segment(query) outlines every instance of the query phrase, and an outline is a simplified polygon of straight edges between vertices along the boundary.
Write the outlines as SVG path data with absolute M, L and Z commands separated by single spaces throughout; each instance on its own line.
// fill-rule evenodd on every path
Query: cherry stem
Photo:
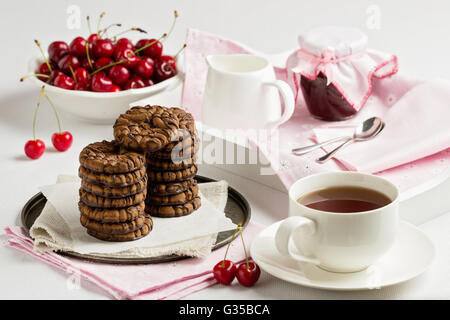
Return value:
M 185 49 L 187 45 L 185 43 L 182 48 L 177 52 L 173 58 L 176 59 L 177 59 L 178 55 Z
M 92 31 L 90 21 L 90 17 L 88 16 L 86 16 L 87 23 L 89 32 L 89 34 L 92 34 Z
M 69 63 L 69 68 L 73 78 L 74 78 L 75 85 L 76 83 L 77 85 L 77 80 L 73 69 L 71 65 Z
M 137 53 L 142 51 L 161 40 L 167 37 L 167 35 L 165 32 L 160 38 L 149 43 L 138 49 L 133 52 L 136 54 L 137 54 Z
M 61 125 L 59 116 L 55 107 L 48 95 L 46 93 L 44 94 L 47 100 L 51 106 L 55 115 L 55 118 L 56 116 L 59 131 L 60 135 L 62 132 Z
M 88 75 L 91 76 L 103 70 L 115 65 L 121 64 L 127 61 L 128 60 L 123 59 L 121 60 L 120 60 L 116 62 L 111 63 L 107 65 L 103 66 L 100 68 L 96 70 L 90 74 Z
M 102 12 L 100 15 L 97 25 L 97 36 L 100 37 L 100 25 L 101 21 L 105 14 L 105 12 Z
M 241 226 L 237 227 L 239 228 L 240 235 L 242 240 L 243 247 L 246 260 L 246 265 L 248 270 L 250 270 L 250 267 L 247 253 L 246 248 L 244 241 L 244 239 L 242 233 L 242 228 Z
M 178 13 L 175 9 L 174 14 L 174 19 L 172 23 L 171 27 L 167 35 L 167 37 L 171 34 L 174 29 L 176 22 L 176 21 L 178 17 Z
M 33 118 L 33 138 L 35 142 L 36 140 L 35 129 L 37 117 L 38 112 L 42 98 L 44 94 L 45 86 L 42 86 L 41 93 L 35 111 Z
M 112 37 L 114 40 L 115 43 L 117 38 L 117 37 L 126 33 L 133 31 L 137 31 L 141 33 L 147 33 L 147 31 L 137 27 L 132 27 L 132 28 L 122 31 L 118 33 Z
M 20 82 L 23 82 L 25 79 L 33 76 L 38 77 L 50 78 L 50 76 L 45 74 L 35 73 L 37 74 L 31 74 L 24 76 L 21 78 L 20 77 Z
M 119 27 L 120 27 L 123 25 L 119 23 L 114 23 L 116 24 L 111 24 L 102 30 L 100 32 L 102 36 L 105 35 L 107 35 L 107 31 L 112 27 L 114 26 Z
M 92 63 L 90 58 L 89 49 L 88 45 L 89 45 L 87 41 L 86 42 L 86 52 L 88 63 L 92 71 L 94 69 L 92 65 Z
M 225 262 L 230 246 L 232 241 L 234 240 L 237 233 L 239 229 L 240 225 L 240 223 L 237 228 L 235 230 L 232 236 L 232 237 L 229 242 L 226 250 L 222 264 L 222 268 L 225 268 Z
M 37 45 L 44 59 L 44 60 L 48 67 L 50 72 L 52 72 L 53 71 L 51 66 L 43 51 L 41 46 L 38 40 L 34 40 L 36 45 Z

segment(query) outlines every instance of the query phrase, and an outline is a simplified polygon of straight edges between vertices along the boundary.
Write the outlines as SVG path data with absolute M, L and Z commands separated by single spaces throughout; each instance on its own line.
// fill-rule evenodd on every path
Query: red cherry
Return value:
M 162 61 L 166 61 L 167 62 L 176 70 L 176 61 L 174 57 L 166 55 L 162 55 L 158 60 Z
M 236 275 L 236 267 L 232 261 L 228 260 L 222 260 L 216 264 L 213 269 L 214 278 L 220 283 L 225 285 L 229 285 L 234 279 Z
M 46 82 L 49 84 L 54 85 L 54 79 L 59 75 L 64 74 L 61 70 L 57 69 L 58 70 L 52 70 L 54 71 L 50 74 L 50 78 L 48 78 Z
M 97 33 L 94 33 L 90 35 L 87 40 L 89 44 L 90 43 L 94 43 L 98 38 L 98 37 Z
M 120 38 L 115 44 L 114 54 L 115 56 L 118 52 L 120 50 L 124 48 L 128 48 L 134 51 L 135 48 L 132 42 L 127 38 Z
M 62 73 L 58 75 L 54 78 L 53 85 L 61 88 L 66 89 L 72 90 L 74 88 L 75 84 L 75 83 L 74 79 Z
M 152 79 L 148 78 L 149 79 L 143 79 L 144 85 L 144 87 L 146 87 L 154 85 L 154 83 Z
M 113 83 L 111 79 L 107 77 L 106 76 L 104 72 L 98 72 L 92 76 L 91 85 L 91 87 L 92 91 L 99 92 L 108 92 L 112 89 Z
M 125 60 L 126 60 L 126 62 L 122 64 L 128 68 L 132 68 L 135 67 L 139 60 L 139 59 L 131 48 L 121 48 L 123 49 L 119 50 L 115 57 L 114 57 L 116 61 Z
M 90 66 L 89 62 L 87 58 L 84 58 L 82 61 L 81 59 L 80 66 L 83 68 L 87 70 L 92 70 L 92 68 Z M 95 62 L 95 60 L 91 58 L 90 60 L 92 65 L 94 68 Z
M 130 73 L 128 69 L 122 65 L 115 65 L 110 68 L 108 72 L 108 75 L 116 85 L 122 85 L 126 83 L 129 79 L 130 77 Z
M 57 63 L 64 56 L 69 53 L 69 47 L 66 42 L 60 41 L 55 41 L 50 44 L 48 48 L 49 57 L 52 62 Z
M 36 72 L 36 73 L 40 74 L 51 75 L 51 72 L 47 64 L 45 62 L 41 64 Z M 39 77 L 37 78 L 40 79 L 40 80 L 45 82 L 50 78 Z
M 171 61 L 167 60 L 157 60 L 154 67 L 155 71 L 154 70 L 155 77 L 158 81 L 162 81 L 172 77 L 176 75 L 177 74 L 177 70 L 175 65 L 173 65 Z
M 74 86 L 74 90 L 81 91 L 90 91 L 90 81 L 86 81 L 88 82 L 77 82 Z
M 74 71 L 74 74 L 77 81 L 77 83 L 87 83 L 88 81 L 89 74 L 87 70 L 84 68 L 80 68 L 82 67 L 78 68 Z
M 61 152 L 65 151 L 71 147 L 73 140 L 73 138 L 70 132 L 66 131 L 64 132 L 59 133 L 54 133 L 52 136 L 52 142 L 54 146 L 57 150 Z
M 111 88 L 110 92 L 118 92 L 123 90 L 118 86 L 114 84 L 113 85 Z
M 94 42 L 93 46 L 93 50 L 94 56 L 99 57 L 109 57 L 113 54 L 114 50 L 114 46 L 111 40 L 107 39 L 98 39 Z
M 70 53 L 80 58 L 86 57 L 86 39 L 82 38 L 84 37 L 79 36 L 79 37 L 74 38 L 70 44 L 69 49 L 70 47 Z
M 37 140 L 30 140 L 26 142 L 24 149 L 26 155 L 31 159 L 37 159 L 41 157 L 45 150 L 45 145 L 43 141 L 39 139 L 35 139 Z
M 111 58 L 107 57 L 101 57 L 97 59 L 94 64 L 94 69 L 96 70 L 101 68 L 102 67 L 110 64 L 114 62 L 113 61 Z M 107 67 L 106 69 L 108 69 Z
M 134 70 L 135 74 L 143 78 L 148 78 L 152 76 L 154 71 L 154 63 L 152 59 L 148 57 L 144 59 L 139 60 L 133 70 Z
M 156 39 L 140 39 L 136 44 L 136 49 L 139 49 L 150 43 L 155 41 L 155 43 L 150 46 L 146 48 L 142 51 L 143 55 L 144 55 L 156 60 L 157 59 L 162 55 L 163 47 L 162 43 Z
M 126 83 L 123 89 L 126 90 L 130 89 L 134 89 L 143 88 L 145 85 L 142 79 L 139 77 L 135 75 L 133 75 L 131 79 Z
M 260 269 L 258 265 L 252 261 L 248 262 L 249 267 L 247 269 L 247 263 L 245 262 L 242 263 L 238 265 L 236 277 L 241 285 L 249 287 L 255 284 L 259 278 L 261 273 Z
M 80 63 L 78 59 L 74 56 L 69 54 L 63 57 L 59 60 L 58 65 L 59 69 L 61 69 L 65 74 L 70 75 L 71 75 L 70 66 L 72 67 L 72 70 L 74 70 L 80 67 Z

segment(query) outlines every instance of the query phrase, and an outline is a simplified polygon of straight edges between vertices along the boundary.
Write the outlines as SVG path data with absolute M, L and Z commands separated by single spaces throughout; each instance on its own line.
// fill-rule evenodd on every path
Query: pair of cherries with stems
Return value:
M 59 117 L 55 107 L 51 100 L 45 92 L 45 86 L 42 86 L 41 93 L 34 113 L 33 120 L 33 139 L 26 142 L 24 149 L 26 155 L 31 159 L 36 159 L 40 158 L 45 151 L 45 143 L 41 140 L 36 138 L 36 123 L 38 111 L 43 97 L 48 101 L 56 117 L 58 125 L 59 132 L 53 133 L 52 138 L 52 142 L 56 150 L 61 152 L 65 151 L 69 149 L 73 142 L 73 138 L 70 132 L 66 131 L 62 131 Z
M 242 233 L 242 227 L 240 223 L 234 232 L 232 237 L 227 247 L 225 254 L 224 259 L 219 262 L 214 266 L 213 270 L 214 278 L 220 283 L 225 285 L 229 285 L 234 279 L 236 277 L 241 285 L 248 287 L 252 286 L 256 283 L 260 276 L 261 271 L 258 265 L 254 262 L 249 260 L 244 240 Z M 231 243 L 234 239 L 237 233 L 239 231 L 242 242 L 244 253 L 246 258 L 245 262 L 241 263 L 237 266 L 231 261 L 226 259 Z

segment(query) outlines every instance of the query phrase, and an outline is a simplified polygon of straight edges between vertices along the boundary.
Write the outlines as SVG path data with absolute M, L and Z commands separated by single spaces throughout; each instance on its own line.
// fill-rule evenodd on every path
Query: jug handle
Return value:
M 294 112 L 295 104 L 295 99 L 292 90 L 288 84 L 284 81 L 280 80 L 275 80 L 269 81 L 264 82 L 264 85 L 274 86 L 278 89 L 282 96 L 284 101 L 284 112 L 278 120 L 270 122 L 265 126 L 269 128 L 275 129 L 282 124 L 289 120 L 292 116 Z

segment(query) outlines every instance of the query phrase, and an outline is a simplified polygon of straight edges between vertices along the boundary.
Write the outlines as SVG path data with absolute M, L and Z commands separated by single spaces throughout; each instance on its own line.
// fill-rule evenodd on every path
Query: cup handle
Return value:
M 292 216 L 282 221 L 282 222 L 279 226 L 275 236 L 275 244 L 277 249 L 281 254 L 289 256 L 296 261 L 312 263 L 312 264 L 319 265 L 320 263 L 317 259 L 293 252 L 289 248 L 289 243 L 293 233 L 298 232 L 313 234 L 316 230 L 315 222 L 308 218 L 301 216 Z
M 264 82 L 265 85 L 273 86 L 277 88 L 281 94 L 283 98 L 284 102 L 284 111 L 282 115 L 278 120 L 268 123 L 267 127 L 274 129 L 289 120 L 292 116 L 294 112 L 295 108 L 295 99 L 292 90 L 288 84 L 284 81 L 280 80 L 270 81 Z

